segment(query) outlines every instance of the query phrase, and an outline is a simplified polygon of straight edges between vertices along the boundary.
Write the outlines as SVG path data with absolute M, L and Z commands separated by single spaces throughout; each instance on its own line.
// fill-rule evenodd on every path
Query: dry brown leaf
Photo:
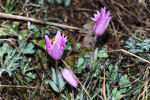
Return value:
M 81 42 L 82 47 L 91 48 L 92 48 L 92 47 L 94 44 L 94 38 L 93 29 L 95 22 L 91 21 L 83 25 L 83 30 L 79 31 L 82 33 L 84 33 L 83 36 L 84 34 L 84 38 L 82 44 Z

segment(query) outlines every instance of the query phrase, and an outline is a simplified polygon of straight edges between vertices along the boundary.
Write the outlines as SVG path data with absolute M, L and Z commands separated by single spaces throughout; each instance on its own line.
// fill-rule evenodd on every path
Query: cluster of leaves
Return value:
M 125 75 L 120 75 L 122 74 L 118 73 L 118 65 L 117 63 L 114 65 L 109 65 L 108 70 L 107 72 L 106 70 L 106 78 L 107 78 L 109 79 L 107 84 L 106 85 L 108 100 L 117 100 L 122 98 L 123 94 L 125 94 L 130 90 L 132 86 L 129 80 L 128 79 L 128 75 L 124 74 Z M 113 89 L 112 90 L 110 86 L 112 85 L 111 84 L 119 84 L 119 87 L 115 87 L 115 85 Z M 119 80 L 118 82 L 115 80 Z
M 100 52 L 97 47 L 94 52 L 94 58 L 93 60 L 93 56 L 89 54 L 85 53 L 87 54 L 84 54 L 84 56 L 81 56 L 79 57 L 77 62 L 74 66 L 75 69 L 73 70 L 78 73 L 81 73 L 87 70 L 84 69 L 94 70 L 95 67 L 97 71 L 98 69 L 96 68 L 98 68 L 102 65 L 99 63 L 103 58 L 107 58 L 108 56 L 108 54 L 102 50 Z
M 120 63 L 121 59 L 114 65 L 110 63 L 108 59 L 108 55 L 105 51 L 101 50 L 97 50 L 99 49 L 97 47 L 94 52 L 94 56 L 90 54 L 86 54 L 83 56 L 81 56 L 79 57 L 77 62 L 74 67 L 74 72 L 78 73 L 79 74 L 83 73 L 87 73 L 87 70 L 85 69 L 89 69 L 90 72 L 88 73 L 92 73 L 91 78 L 91 80 L 94 80 L 94 78 L 99 79 L 99 84 L 98 91 L 97 89 L 95 93 L 95 89 L 94 91 L 92 87 L 91 87 L 93 83 L 91 83 L 89 90 L 91 91 L 88 93 L 93 94 L 92 99 L 94 99 L 98 97 L 98 96 L 102 96 L 103 93 L 101 92 L 103 91 L 101 83 L 102 85 L 104 78 L 104 77 L 97 73 L 101 73 L 101 71 L 105 68 L 106 70 L 106 81 L 107 81 L 106 85 L 106 89 L 107 99 L 110 100 L 117 100 L 122 98 L 124 94 L 128 93 L 128 92 L 132 87 L 132 86 L 129 80 L 128 81 L 128 76 L 129 75 L 125 74 L 118 73 L 118 64 Z M 78 97 L 82 100 L 82 99 L 86 99 L 83 96 L 82 91 L 80 95 L 81 96 L 77 96 L 78 99 Z M 104 66 L 108 66 L 107 70 Z M 118 84 L 120 86 L 114 86 Z M 105 62 L 104 59 L 107 59 Z M 114 85 L 112 88 L 112 84 Z M 104 62 L 106 63 L 101 63 Z
M 1 54 L 0 55 L 1 66 L 0 71 L 0 75 L 1 77 L 2 73 L 6 72 L 10 75 L 8 76 L 12 76 L 12 72 L 14 71 L 18 71 L 18 68 L 21 67 L 23 73 L 24 73 L 28 70 L 26 68 L 31 60 L 32 59 L 27 60 L 26 58 L 21 55 L 22 54 L 30 54 L 34 53 L 33 46 L 34 48 L 34 45 L 30 43 L 26 45 L 26 44 L 22 46 L 24 47 L 20 48 L 19 52 L 16 51 L 18 50 L 10 46 L 6 43 L 3 43 L 3 45 L 0 49 Z
M 54 91 L 58 92 L 56 93 L 60 93 L 64 90 L 65 84 L 65 83 L 60 72 L 59 71 L 58 75 L 56 75 L 56 71 L 52 68 L 52 80 L 46 80 L 45 82 L 46 84 L 50 84 L 50 85 Z M 58 76 L 58 80 L 57 77 L 56 76 Z
M 150 50 L 150 39 L 146 39 L 140 42 L 138 42 L 134 39 L 130 37 L 128 40 L 129 41 L 124 41 L 125 45 L 126 44 L 124 47 L 129 49 L 129 51 L 133 53 L 137 53 L 141 52 L 148 51 Z
M 18 2 L 18 0 L 6 0 L 6 3 L 5 8 L 2 4 L 1 6 L 4 10 L 6 13 L 11 13 L 12 12 L 14 7 L 15 7 Z
M 64 5 L 67 6 L 69 6 L 71 1 L 72 0 L 64 0 Z M 48 3 L 53 4 L 54 2 L 54 0 L 47 0 Z M 58 4 L 61 4 L 63 1 L 61 0 L 56 0 Z
M 0 37 L 3 37 L 3 39 L 0 39 L 0 43 L 1 45 L 0 50 L 1 54 L 0 55 L 1 66 L 0 71 L 0 75 L 1 75 L 6 72 L 10 75 L 8 76 L 12 76 L 12 72 L 16 71 L 18 72 L 22 72 L 23 74 L 30 70 L 30 68 L 27 68 L 29 63 L 30 63 L 31 59 L 31 58 L 28 59 L 22 55 L 34 54 L 35 52 L 34 48 L 34 44 L 31 42 L 26 42 L 23 38 L 27 36 L 27 34 L 25 30 L 18 31 L 18 25 L 20 25 L 16 22 L 12 23 L 14 24 L 7 25 L 10 27 L 8 28 L 1 28 L 0 31 Z M 21 44 L 21 47 L 17 48 L 16 48 L 11 44 L 12 42 L 9 43 L 8 41 L 11 41 L 14 39 L 12 38 L 7 39 L 7 37 L 9 37 L 10 36 L 14 36 L 18 37 L 17 41 L 20 46 Z M 6 39 L 7 41 L 5 41 Z

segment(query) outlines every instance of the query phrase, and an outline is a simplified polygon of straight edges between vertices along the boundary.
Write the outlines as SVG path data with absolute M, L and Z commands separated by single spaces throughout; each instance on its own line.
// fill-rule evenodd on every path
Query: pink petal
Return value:
M 109 23 L 111 19 L 111 16 L 110 11 L 107 11 L 106 13 L 106 8 L 104 7 L 105 8 L 101 8 L 101 12 L 99 14 L 99 11 L 97 11 L 97 15 L 94 14 L 95 18 L 90 18 L 94 21 L 96 21 L 96 24 L 94 26 L 94 31 L 95 35 L 103 35 L 103 34 L 108 26 Z
M 52 58 L 56 60 L 60 59 L 63 54 L 64 50 L 64 47 L 62 47 L 58 44 L 53 44 L 52 46 L 51 55 L 49 55 L 53 57 Z
M 71 85 L 76 88 L 78 87 L 78 82 L 75 77 L 73 73 L 69 70 L 66 68 L 61 71 L 62 73 L 63 78 Z
M 56 44 L 54 43 L 60 43 L 61 38 L 61 34 L 60 31 L 58 31 L 55 37 L 55 41 L 52 43 Z
M 45 37 L 46 45 L 46 49 L 49 55 L 50 53 L 51 55 L 51 50 L 52 48 L 51 43 L 48 36 L 46 34 Z

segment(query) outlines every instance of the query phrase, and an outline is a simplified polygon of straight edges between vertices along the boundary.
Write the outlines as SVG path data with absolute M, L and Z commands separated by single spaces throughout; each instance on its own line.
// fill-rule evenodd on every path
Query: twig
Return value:
M 21 44 L 17 49 L 19 52 L 19 50 L 24 44 L 32 35 L 32 34 L 31 32 L 28 36 Z
M 40 82 L 36 87 L 36 88 L 33 92 L 31 96 L 32 97 L 33 97 L 38 88 L 40 84 Z
M 36 23 L 44 24 L 56 26 L 63 28 L 73 29 L 76 30 L 82 30 L 82 29 L 77 27 L 65 25 L 63 24 L 51 22 L 45 22 L 45 21 L 32 18 L 30 18 L 22 16 L 9 14 L 4 13 L 0 12 L 0 17 L 3 18 L 13 19 L 26 21 L 30 21 Z
M 150 61 L 147 60 L 136 55 L 123 49 L 121 49 L 121 51 L 128 54 L 140 59 L 145 62 L 149 63 L 150 65 Z
M 150 63 L 150 61 L 147 60 L 141 57 L 134 54 L 123 49 L 119 49 L 117 50 L 105 51 L 103 52 L 109 52 L 107 53 L 112 52 L 123 52 L 135 57 L 143 61 L 144 62 L 148 63 L 149 65 Z
M 39 88 L 35 87 L 34 87 L 29 86 L 31 87 L 27 86 L 14 85 L 0 85 L 0 87 L 6 87 L 11 88 L 9 87 L 14 88 L 24 88 L 33 89 L 37 89 L 42 90 L 51 91 L 51 90 Z
M 118 34 L 120 34 L 124 36 L 130 37 L 130 36 L 135 39 L 142 42 L 146 43 L 148 43 L 143 40 L 141 40 L 141 39 L 130 35 L 120 32 L 117 31 L 112 29 L 109 29 L 109 30 Z
M 148 12 L 150 15 L 150 11 L 145 2 L 145 0 L 142 0 L 142 4 Z
M 82 35 L 80 34 L 75 42 L 74 41 L 73 48 L 74 48 L 76 44 L 77 44 L 80 39 Z M 70 55 L 73 50 L 72 48 L 68 53 L 66 59 L 65 59 L 66 61 L 69 55 Z
M 93 99 L 91 97 L 85 88 L 82 84 L 78 79 L 75 74 L 74 74 L 70 68 L 65 62 L 63 59 L 62 61 L 67 67 L 74 75 L 77 80 L 83 89 L 90 99 L 91 100 Z

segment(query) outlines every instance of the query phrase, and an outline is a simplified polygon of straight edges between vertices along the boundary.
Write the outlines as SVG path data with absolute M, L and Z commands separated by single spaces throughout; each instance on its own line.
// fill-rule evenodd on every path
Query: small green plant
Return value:
M 138 42 L 134 39 L 130 37 L 128 40 L 129 41 L 126 41 L 122 42 L 126 44 L 124 47 L 129 49 L 130 52 L 135 53 L 141 52 L 148 51 L 150 50 L 150 39 L 146 39 L 142 41 Z
M 109 65 L 108 70 L 107 72 L 106 70 L 106 77 L 108 80 L 107 85 L 106 83 L 107 95 L 108 100 L 118 100 L 122 98 L 123 94 L 129 93 L 128 92 L 131 88 L 132 87 L 130 81 L 128 80 L 128 76 L 126 74 L 122 75 L 119 73 L 118 72 L 118 63 L 114 64 L 116 65 Z M 114 83 L 119 84 L 119 87 L 118 87 L 113 86 L 115 87 L 111 89 L 110 87 L 112 83 L 113 85 Z M 118 80 L 120 81 L 115 81 Z
M 18 2 L 18 0 L 6 0 L 6 5 L 4 9 L 6 13 L 11 13 L 13 9 L 16 5 Z
M 8 43 L 3 43 L 3 45 L 0 49 L 1 54 L 0 55 L 1 66 L 0 71 L 0 76 L 5 72 L 9 74 L 9 76 L 12 76 L 12 72 L 15 71 L 19 71 L 19 70 L 21 67 L 22 64 L 22 68 L 26 66 L 29 62 L 22 56 L 20 55 L 24 53 L 27 54 L 28 48 L 28 46 L 25 50 L 25 48 L 20 48 L 19 52 L 17 52 L 17 49 L 15 49 L 7 44 Z M 32 47 L 31 49 L 33 49 Z M 21 62 L 21 66 L 20 64 Z
M 78 73 L 80 73 L 84 72 L 86 68 L 90 70 L 91 72 L 92 70 L 95 71 L 96 74 L 96 70 L 100 68 L 101 64 L 100 63 L 101 60 L 108 57 L 108 54 L 102 50 L 98 50 L 98 48 L 96 48 L 94 52 L 94 58 L 93 60 L 93 55 L 88 54 L 84 54 L 84 56 L 80 56 L 78 59 L 78 60 L 74 67 L 76 69 L 74 71 Z
M 66 83 L 64 81 L 61 74 L 60 73 L 59 71 L 58 76 L 58 81 L 57 79 L 56 75 L 57 77 L 55 69 L 52 68 L 52 80 L 46 80 L 45 83 L 50 85 L 54 91 L 56 91 L 58 93 L 62 92 L 64 89 Z
M 25 71 L 30 71 L 31 69 L 32 68 L 28 68 L 28 66 L 31 60 L 31 58 L 29 58 L 27 59 L 24 55 L 30 55 L 34 53 L 35 52 L 34 48 L 34 44 L 32 42 L 28 42 L 25 40 L 23 39 L 27 37 L 27 32 L 24 30 L 18 31 L 19 24 L 18 22 L 14 22 L 11 24 L 7 24 L 7 28 L 0 28 L 0 37 L 2 37 L 2 39 L 0 39 L 0 53 L 1 51 L 0 58 L 0 64 L 1 66 L 0 71 L 0 75 L 2 75 L 4 73 L 8 73 L 10 77 L 11 75 L 12 77 L 12 72 L 16 71 L 17 72 L 22 72 L 24 74 L 27 72 Z M 14 44 L 18 42 L 19 46 L 20 47 L 16 47 L 16 44 Z M 8 37 L 12 37 L 11 36 L 15 38 L 11 38 L 7 39 Z M 17 39 L 16 40 L 16 41 L 13 40 Z

